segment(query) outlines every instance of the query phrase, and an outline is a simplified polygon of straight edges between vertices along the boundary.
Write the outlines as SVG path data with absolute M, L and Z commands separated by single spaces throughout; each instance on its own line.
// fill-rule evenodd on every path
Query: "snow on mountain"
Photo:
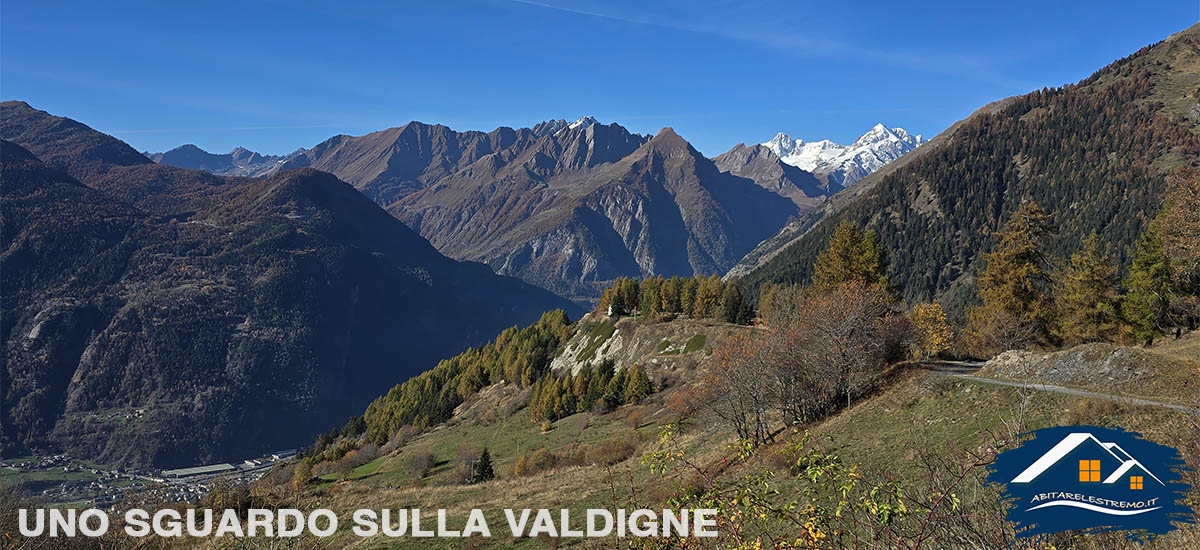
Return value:
M 570 129 L 574 129 L 580 127 L 587 127 L 598 122 L 594 117 L 590 116 L 585 116 L 567 125 Z
M 877 124 L 848 146 L 825 140 L 810 142 L 792 138 L 783 132 L 761 145 L 769 148 L 784 162 L 823 177 L 844 188 L 926 142 L 921 135 L 912 136 L 902 128 L 889 128 L 882 124 Z

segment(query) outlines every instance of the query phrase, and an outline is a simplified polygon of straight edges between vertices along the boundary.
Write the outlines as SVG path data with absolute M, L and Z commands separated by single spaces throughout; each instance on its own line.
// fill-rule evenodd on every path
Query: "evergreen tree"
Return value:
M 690 316 L 694 316 L 695 303 L 696 297 L 700 282 L 698 277 L 689 277 L 683 281 L 680 297 L 681 304 L 681 312 L 685 315 Z
M 1081 250 L 1072 255 L 1069 266 L 1063 275 L 1056 300 L 1059 311 L 1060 334 L 1063 340 L 1070 343 L 1112 340 L 1119 328 L 1118 301 L 1118 278 L 1115 270 L 1110 264 L 1110 258 L 1100 250 L 1098 236 L 1094 231 L 1084 242 Z
M 476 484 L 485 482 L 495 478 L 493 463 L 488 449 L 485 446 L 476 462 L 472 478 L 471 483 Z
M 1053 228 L 1050 217 L 1031 201 L 1021 205 L 999 231 L 999 242 L 993 251 L 984 255 L 986 265 L 978 281 L 978 293 L 984 303 L 968 312 L 973 328 L 985 347 L 994 351 L 1027 345 L 1026 338 L 1045 343 L 1052 339 L 1053 302 L 1050 290 L 1051 276 L 1051 264 L 1047 252 Z M 1022 337 L 1005 336 L 1017 334 Z
M 577 408 L 577 404 L 573 388 L 573 382 L 570 376 L 565 376 L 559 381 L 558 400 L 555 417 L 562 418 L 575 413 Z
M 616 287 L 611 287 L 604 292 L 608 295 L 609 303 L 607 307 L 603 307 L 602 311 L 606 311 L 610 309 L 613 315 L 624 315 L 635 306 L 627 305 L 624 301 L 624 295 L 620 293 Z M 605 296 L 602 295 L 602 301 Z
M 621 369 L 616 371 L 606 385 L 603 395 L 604 400 L 614 407 L 624 403 L 624 397 L 627 375 L 629 369 Z
M 648 377 L 645 373 L 638 365 L 628 368 L 623 396 L 623 403 L 630 404 L 636 403 L 649 396 L 653 391 L 652 385 Z
M 662 304 L 662 312 L 670 314 L 677 314 L 682 313 L 681 298 L 683 286 L 683 279 L 677 276 L 673 276 L 662 283 L 660 291 Z
M 1200 167 L 1188 166 L 1177 170 L 1168 181 L 1168 187 L 1160 225 L 1164 252 L 1169 259 L 1173 282 L 1174 302 L 1171 309 L 1190 331 L 1195 329 L 1200 320 Z
M 835 230 L 826 247 L 817 257 L 813 266 L 813 287 L 823 291 L 851 282 L 860 282 L 867 286 L 879 285 L 882 289 L 888 286 L 885 261 L 881 244 L 873 230 L 864 232 L 858 225 L 849 221 L 843 221 Z
M 1171 295 L 1170 268 L 1156 224 L 1151 224 L 1150 228 L 1143 234 L 1136 247 L 1131 267 L 1124 283 L 1127 293 L 1120 309 L 1125 319 L 1130 325 L 1135 336 L 1149 346 L 1156 336 L 1163 333 L 1163 328 L 1167 325 Z
M 724 290 L 724 285 L 719 276 L 713 275 L 700 281 L 697 289 L 697 293 L 693 309 L 692 316 L 696 318 L 710 318 L 719 316 L 720 312 L 722 297 Z
M 730 323 L 747 324 L 751 322 L 753 318 L 753 312 L 749 303 L 744 297 L 740 289 L 736 284 L 728 284 L 725 289 L 722 297 L 721 308 L 721 316 L 723 320 Z
M 641 298 L 640 311 L 642 315 L 649 317 L 656 315 L 661 312 L 661 297 L 660 292 L 662 281 L 661 277 L 648 278 L 643 280 L 640 286 L 640 292 Z
M 618 293 L 621 299 L 622 304 L 627 309 L 626 313 L 634 313 L 640 306 L 640 302 L 639 283 L 631 278 L 623 277 L 618 280 Z

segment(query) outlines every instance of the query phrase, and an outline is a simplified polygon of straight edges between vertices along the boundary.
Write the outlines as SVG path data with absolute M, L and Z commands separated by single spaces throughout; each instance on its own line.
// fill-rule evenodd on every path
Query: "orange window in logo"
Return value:
M 1101 482 L 1100 471 L 1100 460 L 1079 460 L 1079 482 Z
M 1130 489 L 1138 490 L 1143 489 L 1143 476 L 1130 476 Z

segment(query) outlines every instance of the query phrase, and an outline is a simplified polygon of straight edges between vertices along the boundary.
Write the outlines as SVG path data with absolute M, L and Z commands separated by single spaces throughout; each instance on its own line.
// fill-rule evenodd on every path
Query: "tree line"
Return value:
M 605 358 L 598 366 L 586 365 L 573 375 L 544 377 L 534 385 L 529 406 L 530 417 L 535 421 L 553 421 L 576 413 L 589 411 L 602 412 L 622 405 L 637 403 L 654 392 L 654 385 L 641 367 L 637 365 L 615 371 L 615 361 Z
M 618 279 L 603 292 L 598 304 L 598 312 L 611 312 L 616 315 L 640 315 L 650 318 L 672 318 L 676 316 L 685 316 L 693 318 L 713 318 L 732 323 L 749 324 L 754 317 L 753 305 L 737 283 L 723 281 L 718 275 L 687 277 L 673 276 L 667 279 L 660 275 L 639 280 L 623 277 Z
M 1170 176 L 1164 206 L 1136 242 L 1123 278 L 1115 256 L 1094 231 L 1083 239 L 1080 247 L 1064 263 L 1047 252 L 1057 230 L 1052 217 L 1033 202 L 1023 203 L 999 231 L 999 243 L 991 253 L 984 255 L 985 266 L 977 284 L 980 304 L 967 311 L 970 324 L 967 336 L 970 349 L 979 356 L 1032 345 L 1055 346 L 1104 341 L 1150 345 L 1160 335 L 1195 329 L 1200 315 L 1200 211 L 1200 168 L 1183 166 Z
M 455 408 L 480 389 L 505 380 L 529 388 L 550 375 L 550 363 L 560 348 L 570 337 L 574 330 L 565 312 L 554 310 L 544 314 L 537 322 L 523 329 L 511 326 L 483 347 L 470 349 L 454 357 L 440 361 L 434 368 L 395 386 L 368 406 L 363 415 L 353 418 L 344 426 L 321 436 L 307 452 L 305 457 L 314 462 L 338 460 L 348 452 L 364 443 L 383 445 L 403 429 L 410 426 L 427 427 L 449 420 Z

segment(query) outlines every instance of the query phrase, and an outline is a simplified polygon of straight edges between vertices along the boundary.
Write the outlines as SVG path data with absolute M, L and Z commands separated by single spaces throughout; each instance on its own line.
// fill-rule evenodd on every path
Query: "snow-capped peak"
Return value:
M 581 127 L 585 128 L 597 123 L 597 119 L 591 116 L 584 116 L 569 124 L 567 128 L 574 129 Z
M 798 139 L 793 140 L 788 134 L 782 132 L 762 145 L 772 150 L 783 162 L 817 174 L 827 175 L 830 180 L 846 187 L 925 142 L 921 135 L 912 136 L 902 128 L 890 128 L 879 122 L 847 147 L 828 140 L 808 142 Z

